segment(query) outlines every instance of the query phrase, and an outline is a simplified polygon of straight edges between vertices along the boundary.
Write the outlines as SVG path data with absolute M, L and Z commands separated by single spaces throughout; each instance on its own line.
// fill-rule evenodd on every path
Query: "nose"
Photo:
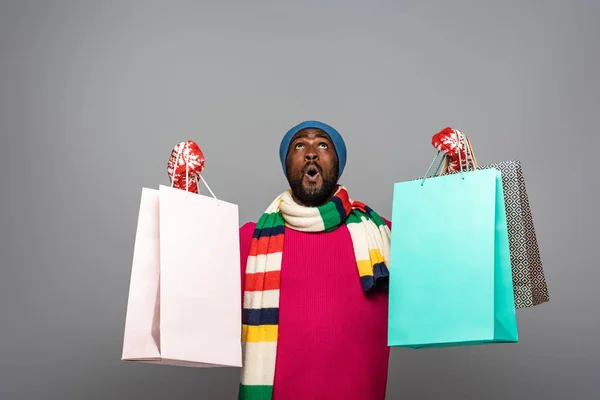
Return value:
M 306 153 L 305 158 L 306 161 L 316 161 L 318 158 L 318 156 L 316 152 L 312 151 Z

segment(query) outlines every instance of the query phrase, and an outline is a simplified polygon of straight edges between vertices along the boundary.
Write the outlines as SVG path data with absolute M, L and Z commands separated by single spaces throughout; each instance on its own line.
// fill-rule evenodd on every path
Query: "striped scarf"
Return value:
M 390 245 L 390 231 L 384 220 L 365 204 L 350 200 L 346 189 L 338 184 L 334 197 L 327 203 L 319 207 L 305 207 L 294 203 L 290 189 L 278 196 L 258 221 L 252 238 L 246 267 L 243 302 L 242 339 L 244 360 L 239 393 L 239 400 L 271 399 L 274 381 L 278 334 L 280 276 L 285 227 L 304 232 L 329 232 L 345 223 L 350 233 L 356 259 L 358 272 L 363 290 L 367 292 L 375 287 L 387 288 Z

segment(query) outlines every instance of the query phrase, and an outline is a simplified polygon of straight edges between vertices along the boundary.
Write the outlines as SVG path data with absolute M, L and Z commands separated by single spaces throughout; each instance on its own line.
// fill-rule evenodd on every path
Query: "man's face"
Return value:
M 327 134 L 318 129 L 304 129 L 297 133 L 291 141 L 286 160 L 287 178 L 291 188 L 293 196 L 297 202 L 306 206 L 320 206 L 331 198 L 338 179 L 338 159 L 333 143 Z

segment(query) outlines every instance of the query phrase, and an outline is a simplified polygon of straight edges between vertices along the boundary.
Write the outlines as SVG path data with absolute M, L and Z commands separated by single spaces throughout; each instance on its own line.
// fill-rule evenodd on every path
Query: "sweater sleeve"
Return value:
M 383 217 L 382 218 L 386 224 L 387 224 L 389 229 L 391 230 L 392 226 L 391 220 L 390 222 L 388 219 L 387 219 Z

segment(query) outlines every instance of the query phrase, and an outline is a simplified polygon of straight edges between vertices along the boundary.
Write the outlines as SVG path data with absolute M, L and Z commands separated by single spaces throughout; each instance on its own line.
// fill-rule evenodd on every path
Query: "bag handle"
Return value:
M 450 161 L 445 153 L 437 168 L 434 176 L 439 175 L 443 175 L 447 170 L 448 165 Z M 457 131 L 453 129 L 453 132 L 456 138 L 457 150 L 459 161 L 460 171 L 462 180 L 464 180 L 464 172 L 462 164 L 462 158 L 460 149 L 461 145 Z M 442 152 L 439 149 L 432 162 L 429 167 L 420 185 L 423 186 L 428 176 L 430 171 L 439 155 Z M 470 146 L 467 141 L 467 137 L 464 134 L 465 140 L 465 153 L 467 158 L 466 161 L 466 171 L 469 172 L 469 150 Z M 475 170 L 475 165 L 473 165 L 473 170 Z M 442 169 L 442 164 L 444 166 Z
M 198 175 L 211 194 L 216 201 L 217 199 L 217 204 L 220 205 L 220 202 L 215 195 L 201 174 L 192 174 L 192 178 L 198 185 Z M 188 158 L 186 157 L 185 163 L 186 165 L 186 192 L 189 193 L 188 186 L 189 188 L 189 177 L 190 179 Z M 173 173 L 174 173 L 179 163 L 179 159 L 182 154 L 183 149 L 188 145 L 186 144 L 179 149 L 177 155 L 174 166 Z M 174 185 L 174 175 L 171 181 L 171 189 Z
M 467 150 L 468 152 L 471 156 L 474 167 L 474 170 L 476 170 L 480 169 L 476 159 L 475 156 L 470 140 L 468 136 L 464 135 L 467 145 Z
M 465 135 L 461 132 L 462 136 L 464 137 L 465 145 L 465 151 L 467 158 L 467 170 L 469 167 L 469 158 L 470 158 L 473 171 L 480 169 L 479 165 L 477 161 L 474 153 L 472 147 L 469 137 Z M 445 157 L 442 166 L 437 170 L 436 175 L 440 176 L 446 174 L 449 166 L 449 161 L 448 157 Z M 462 161 L 460 161 L 460 162 L 462 166 Z M 460 151 L 459 154 L 460 157 Z M 457 142 L 458 144 L 458 139 Z

